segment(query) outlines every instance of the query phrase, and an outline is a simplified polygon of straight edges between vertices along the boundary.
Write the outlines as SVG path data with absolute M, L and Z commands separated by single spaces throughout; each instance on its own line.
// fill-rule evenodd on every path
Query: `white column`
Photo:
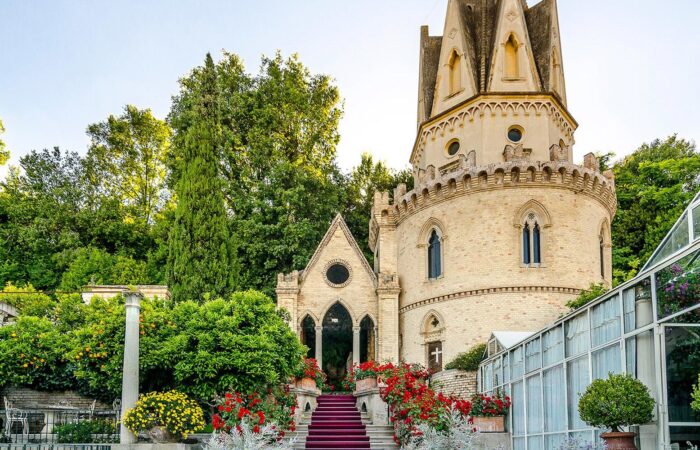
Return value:
M 316 326 L 315 329 L 316 333 L 315 334 L 315 349 L 316 353 L 315 358 L 320 369 L 323 370 L 322 359 L 322 338 L 323 326 Z
M 355 326 L 353 329 L 353 349 L 352 351 L 353 365 L 359 365 L 360 361 L 360 333 L 361 327 Z
M 121 406 L 121 419 L 123 420 L 125 412 L 134 407 L 138 399 L 139 393 L 139 336 L 140 332 L 139 325 L 140 307 L 141 293 L 130 292 L 125 295 L 125 301 L 126 315 L 124 349 L 123 372 Z M 137 437 L 126 428 L 122 422 L 120 428 L 120 444 L 131 444 L 137 442 Z

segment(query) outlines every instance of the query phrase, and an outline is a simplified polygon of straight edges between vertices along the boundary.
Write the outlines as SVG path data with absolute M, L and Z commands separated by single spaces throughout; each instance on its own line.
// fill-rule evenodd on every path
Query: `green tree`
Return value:
M 240 285 L 270 293 L 274 290 L 276 273 L 304 267 L 335 213 L 343 210 L 342 175 L 336 165 L 336 148 L 339 138 L 337 127 L 342 112 L 338 90 L 327 76 L 313 74 L 294 56 L 284 60 L 278 53 L 274 58 L 263 58 L 259 75 L 249 75 L 237 55 L 226 53 L 216 66 L 216 91 L 205 91 L 217 98 L 219 115 L 217 119 L 221 140 L 221 165 L 226 205 L 230 213 L 231 232 L 235 239 L 240 267 Z M 169 120 L 177 135 L 201 122 L 196 106 L 202 102 L 204 68 L 198 68 L 181 81 L 181 91 L 174 101 Z M 182 166 L 178 161 L 181 156 L 175 155 L 172 179 L 177 179 Z
M 229 221 L 223 194 L 224 190 L 220 167 L 221 159 L 221 135 L 217 73 L 211 55 L 207 54 L 204 67 L 198 69 L 194 75 L 198 78 L 197 95 L 189 105 L 197 115 L 197 120 L 182 127 L 176 127 L 173 144 L 173 152 L 177 155 L 174 191 L 177 199 L 174 222 L 170 232 L 167 274 L 168 282 L 173 298 L 179 301 L 199 299 L 206 293 L 216 296 L 223 295 L 233 291 L 237 281 L 237 268 L 232 239 L 229 232 Z
M 566 303 L 566 306 L 572 309 L 577 309 L 585 305 L 606 293 L 608 290 L 603 283 L 590 283 L 589 288 L 581 291 L 579 295 L 575 298 Z
M 369 233 L 368 222 L 370 215 L 375 191 L 388 191 L 393 194 L 393 189 L 400 183 L 406 183 L 408 191 L 413 188 L 413 175 L 408 169 L 398 171 L 390 168 L 382 161 L 375 161 L 370 153 L 362 153 L 360 164 L 352 169 L 344 185 L 344 193 L 346 201 L 343 213 L 345 220 L 368 260 L 372 263 L 374 255 L 369 251 L 368 238 Z
M 613 255 L 613 276 L 616 284 L 633 277 L 652 253 L 700 188 L 700 156 L 693 142 L 680 139 L 675 134 L 663 140 L 658 139 L 642 146 L 629 156 L 613 165 L 618 203 L 618 210 L 612 225 Z
M 10 156 L 9 152 L 6 148 L 4 141 L 0 139 L 0 166 L 4 165 L 8 160 Z M 0 134 L 4 133 L 5 129 L 3 125 L 2 120 L 0 120 Z
M 91 142 L 86 159 L 86 173 L 90 183 L 100 195 L 119 199 L 128 212 L 128 219 L 151 223 L 156 215 L 165 205 L 168 195 L 165 184 L 166 164 L 171 132 L 165 122 L 154 117 L 149 109 L 141 110 L 128 104 L 120 116 L 109 115 L 108 120 L 90 125 L 87 130 Z

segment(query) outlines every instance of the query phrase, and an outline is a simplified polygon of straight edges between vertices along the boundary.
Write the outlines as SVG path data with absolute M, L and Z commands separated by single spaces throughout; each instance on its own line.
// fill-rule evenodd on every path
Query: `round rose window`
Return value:
M 349 278 L 350 274 L 348 269 L 345 265 L 338 263 L 333 264 L 327 269 L 326 276 L 329 282 L 335 285 L 341 285 L 347 282 Z

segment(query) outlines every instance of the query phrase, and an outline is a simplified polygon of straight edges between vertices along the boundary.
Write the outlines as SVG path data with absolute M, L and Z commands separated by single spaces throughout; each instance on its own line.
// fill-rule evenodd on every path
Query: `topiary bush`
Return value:
M 487 346 L 486 342 L 472 347 L 469 351 L 460 353 L 450 362 L 445 365 L 445 370 L 456 369 L 467 371 L 474 371 L 478 370 L 480 362 L 484 360 L 484 356 L 486 351 Z
M 655 401 L 651 396 L 647 387 L 640 381 L 627 374 L 609 374 L 608 379 L 598 379 L 593 381 L 580 398 L 578 408 L 581 419 L 589 425 L 598 428 L 607 428 L 619 433 L 621 427 L 645 424 L 652 420 Z

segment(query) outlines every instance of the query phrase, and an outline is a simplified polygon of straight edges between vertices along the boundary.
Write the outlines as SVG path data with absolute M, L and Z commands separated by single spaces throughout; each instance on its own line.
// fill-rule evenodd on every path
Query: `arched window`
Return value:
M 433 229 L 430 235 L 428 243 L 428 277 L 431 279 L 435 279 L 441 276 L 442 272 L 441 257 L 441 239 L 436 229 Z
M 518 50 L 518 44 L 515 39 L 514 35 L 511 34 L 505 44 L 505 77 L 514 79 L 519 77 Z
M 537 216 L 533 213 L 529 213 L 522 225 L 522 260 L 524 265 L 533 265 L 537 266 L 541 264 L 542 260 L 541 247 L 541 228 Z
M 602 234 L 599 237 L 599 248 L 600 270 L 600 274 L 601 278 L 605 279 L 605 251 L 604 238 Z
M 449 87 L 449 95 L 453 95 L 461 91 L 461 58 L 459 54 L 455 51 L 453 51 L 450 57 L 449 62 L 449 81 L 448 79 Z

